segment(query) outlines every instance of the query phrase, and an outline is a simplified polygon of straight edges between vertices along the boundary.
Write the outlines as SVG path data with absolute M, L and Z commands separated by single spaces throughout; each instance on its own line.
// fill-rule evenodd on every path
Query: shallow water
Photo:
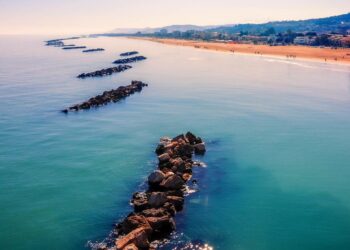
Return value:
M 159 138 L 164 135 L 172 136 L 190 130 L 204 138 L 208 143 L 208 151 L 203 159 L 208 166 L 199 172 L 199 190 L 186 201 L 185 209 L 178 219 L 178 231 L 182 239 L 205 242 L 217 249 L 259 250 L 306 249 L 350 249 L 350 153 L 350 67 L 313 62 L 306 62 L 208 51 L 121 38 L 98 38 L 77 40 L 72 43 L 94 47 L 103 47 L 107 51 L 85 54 L 78 50 L 65 51 L 58 48 L 43 46 L 44 37 L 0 37 L 0 249 L 84 249 L 87 241 L 102 241 L 112 229 L 112 224 L 131 210 L 128 204 L 130 194 L 138 189 L 154 166 L 155 160 L 153 150 Z M 59 110 L 117 86 L 128 84 L 132 80 L 141 80 L 149 83 L 149 87 L 119 103 L 86 112 L 64 115 Z M 148 60 L 134 64 L 134 68 L 122 73 L 98 79 L 75 79 L 77 74 L 111 66 L 120 53 L 129 50 L 139 50 Z

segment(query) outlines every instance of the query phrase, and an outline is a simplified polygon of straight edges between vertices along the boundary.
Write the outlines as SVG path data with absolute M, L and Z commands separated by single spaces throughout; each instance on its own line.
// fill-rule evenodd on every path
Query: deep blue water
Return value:
M 208 151 L 203 159 L 208 165 L 199 172 L 199 191 L 186 201 L 185 209 L 178 218 L 178 232 L 186 240 L 202 240 L 217 249 L 247 250 L 322 249 L 350 249 L 350 67 L 305 61 L 287 61 L 283 59 L 215 52 L 160 44 L 123 38 L 95 38 L 72 41 L 78 45 L 106 48 L 104 52 L 85 54 L 78 50 L 65 51 L 57 48 L 43 46 L 44 37 L 4 37 L 0 38 L 0 249 L 84 249 L 88 241 L 101 241 L 109 234 L 115 221 L 124 216 L 131 210 L 128 204 L 131 193 L 137 190 L 154 167 L 155 159 L 153 151 L 159 137 L 166 135 L 172 136 L 191 130 L 208 141 Z M 141 80 L 149 83 L 149 87 L 119 103 L 86 112 L 64 115 L 59 110 L 110 89 L 129 84 L 131 80 Z M 76 79 L 77 74 L 111 66 L 120 53 L 136 49 L 149 58 L 145 61 L 134 64 L 134 68 L 120 74 L 97 79 Z

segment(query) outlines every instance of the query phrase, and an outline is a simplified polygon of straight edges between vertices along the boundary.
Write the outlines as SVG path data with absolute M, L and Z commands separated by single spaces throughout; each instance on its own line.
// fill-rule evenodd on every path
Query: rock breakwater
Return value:
M 140 53 L 137 51 L 131 51 L 129 52 L 121 53 L 120 56 L 129 56 L 134 55 Z
M 115 64 L 124 64 L 131 63 L 139 61 L 146 60 L 147 58 L 143 56 L 134 56 L 136 57 L 132 57 L 123 59 L 119 59 L 113 62 Z
M 62 49 L 67 50 L 80 49 L 84 49 L 88 47 L 85 46 L 71 46 L 67 47 L 63 47 Z
M 160 241 L 168 237 L 176 228 L 174 217 L 178 211 L 183 210 L 186 190 L 186 183 L 191 180 L 193 167 L 199 165 L 191 159 L 194 154 L 204 154 L 206 151 L 205 144 L 200 137 L 195 136 L 192 132 L 188 132 L 172 138 L 162 137 L 155 151 L 158 158 L 158 164 L 157 169 L 148 176 L 148 189 L 143 192 L 137 192 L 132 195 L 131 202 L 135 211 L 130 214 L 116 226 L 115 232 L 118 236 L 115 242 L 111 248 L 106 247 L 103 249 L 109 249 L 126 250 L 131 249 L 135 250 L 140 249 L 156 249 L 155 242 Z
M 113 102 L 115 103 L 137 92 L 141 92 L 144 86 L 145 87 L 149 85 L 140 81 L 132 81 L 130 85 L 124 86 L 120 86 L 119 88 L 110 90 L 111 91 L 106 91 L 101 94 L 91 98 L 87 101 L 84 102 L 80 104 L 73 105 L 66 109 L 63 109 L 62 112 L 65 113 L 82 110 L 87 110 L 94 107 L 97 107 L 108 104 L 108 103 Z
M 91 52 L 104 51 L 104 49 L 102 48 L 97 48 L 95 49 L 91 49 L 83 50 L 82 52 L 86 53 Z
M 129 69 L 133 67 L 129 65 L 118 65 L 120 66 L 108 68 L 87 73 L 83 73 L 77 76 L 77 78 L 83 78 L 83 79 L 87 77 L 100 77 L 110 75 L 114 73 L 119 73 Z

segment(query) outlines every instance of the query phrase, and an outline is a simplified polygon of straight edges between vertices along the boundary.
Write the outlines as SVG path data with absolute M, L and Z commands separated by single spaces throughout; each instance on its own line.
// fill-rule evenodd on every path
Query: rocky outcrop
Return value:
M 120 56 L 129 56 L 134 55 L 140 53 L 136 51 L 131 51 L 129 52 L 125 52 L 120 54 Z
M 131 68 L 132 68 L 132 66 L 126 65 L 118 65 L 120 66 L 108 68 L 92 72 L 88 73 L 83 73 L 77 76 L 78 78 L 82 78 L 83 79 L 87 77 L 100 77 L 110 75 L 114 73 L 119 73 L 127 70 Z
M 66 50 L 79 49 L 84 49 L 87 47 L 85 46 L 71 46 L 67 47 L 63 47 L 62 49 Z
M 95 49 L 89 49 L 81 51 L 84 53 L 92 52 L 103 51 L 105 50 L 102 48 L 97 48 Z
M 182 134 L 172 139 L 167 137 L 162 137 L 156 149 L 156 153 L 158 157 L 158 169 L 152 172 L 148 177 L 148 181 L 149 187 L 146 191 L 134 193 L 131 200 L 134 211 L 117 225 L 116 230 L 118 237 L 111 249 L 154 249 L 154 241 L 164 239 L 170 235 L 176 228 L 174 217 L 176 213 L 182 210 L 185 202 L 186 182 L 190 180 L 192 176 L 192 168 L 199 163 L 192 160 L 193 154 L 201 154 L 205 153 L 205 144 L 202 139 L 189 132 L 186 135 Z
M 131 81 L 133 82 L 129 85 L 125 86 L 120 86 L 119 88 L 108 91 L 102 92 L 104 93 L 91 98 L 87 101 L 83 102 L 84 103 L 74 105 L 66 109 L 62 110 L 63 113 L 67 113 L 71 111 L 87 110 L 94 107 L 98 107 L 104 105 L 105 105 L 111 102 L 117 102 L 126 97 L 138 92 L 142 91 L 143 87 L 147 86 L 149 85 L 140 81 Z
M 132 57 L 123 59 L 119 59 L 113 62 L 115 64 L 124 64 L 131 63 L 139 61 L 146 60 L 147 58 L 143 56 L 134 56 L 136 57 Z

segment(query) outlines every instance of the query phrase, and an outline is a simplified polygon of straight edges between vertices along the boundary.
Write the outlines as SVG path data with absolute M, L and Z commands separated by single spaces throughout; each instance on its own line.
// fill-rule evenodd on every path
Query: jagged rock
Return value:
M 147 209 L 142 211 L 141 214 L 146 217 L 160 217 L 165 216 L 170 214 L 165 210 L 165 209 L 161 207 L 162 208 L 153 208 Z
M 185 135 L 189 142 L 189 143 L 193 145 L 196 144 L 197 138 L 195 135 L 190 132 L 187 132 L 186 135 Z
M 157 155 L 161 155 L 161 154 L 165 153 L 165 146 L 161 144 L 159 144 L 156 149 L 155 152 Z
M 159 184 L 164 180 L 165 176 L 165 175 L 162 171 L 158 170 L 155 171 L 149 175 L 148 179 L 148 183 L 152 186 L 155 186 Z
M 182 176 L 183 180 L 186 182 L 188 182 L 192 177 L 192 175 L 188 173 L 184 173 Z
M 116 246 L 117 250 L 122 250 L 127 246 L 131 244 L 134 244 L 136 247 L 141 248 L 147 248 L 149 247 L 149 243 L 148 238 L 149 236 L 146 231 L 143 227 L 141 227 L 134 230 L 125 236 L 121 238 L 116 241 Z
M 163 192 L 152 192 L 148 200 L 148 202 L 149 206 L 157 208 L 158 207 L 160 207 L 165 204 L 166 201 L 167 203 L 167 198 L 165 193 Z
M 124 250 L 139 250 L 139 248 L 134 244 L 131 244 L 127 245 L 127 246 L 122 249 Z
M 188 144 L 179 144 L 179 145 L 175 147 L 174 151 L 175 154 L 180 156 L 183 157 L 191 158 L 193 151 L 194 150 L 192 145 Z
M 158 158 L 159 162 L 164 163 L 162 162 L 166 162 L 170 160 L 170 157 L 168 153 L 164 153 L 164 154 L 158 156 Z
M 181 157 L 178 157 L 174 159 L 169 160 L 171 161 L 169 162 L 173 165 L 178 167 L 179 166 L 183 165 L 184 163 L 184 162 Z
M 167 196 L 173 196 L 184 197 L 184 190 L 182 189 L 178 189 L 180 190 L 169 190 L 165 192 Z
M 172 204 L 173 204 L 176 210 L 177 211 L 181 211 L 183 209 L 184 199 L 183 197 L 173 196 L 167 196 L 167 201 Z
M 176 228 L 174 220 L 168 215 L 160 217 L 147 217 L 147 220 L 150 225 L 152 228 L 155 234 L 159 233 L 164 234 L 168 234 L 168 233 L 173 231 Z
M 180 140 L 180 139 L 184 141 L 186 141 L 186 136 L 185 138 L 184 134 L 181 134 L 177 136 L 172 139 L 172 142 L 176 142 Z
M 168 202 L 166 202 L 163 206 L 164 209 L 172 216 L 174 216 L 176 214 L 176 210 L 174 205 L 172 203 Z
M 160 141 L 159 143 L 165 146 L 169 144 L 170 142 L 171 144 L 172 139 L 168 137 L 162 137 L 161 136 Z
M 128 216 L 121 224 L 121 231 L 123 234 L 127 234 L 136 229 L 136 228 L 143 227 L 149 235 L 150 233 L 151 235 L 152 230 L 148 222 L 144 216 L 140 215 L 130 215 L 132 216 Z
M 185 184 L 183 180 L 180 176 L 176 175 L 171 175 L 171 176 L 163 180 L 160 186 L 167 189 L 171 189 L 175 190 L 183 188 L 184 184 Z
M 138 192 L 134 194 L 132 199 L 131 202 L 133 204 L 135 213 L 136 212 L 139 212 L 148 208 L 148 198 L 146 194 L 147 193 L 140 192 Z
M 206 151 L 205 145 L 202 141 L 202 143 L 199 143 L 194 145 L 195 153 L 198 154 L 204 154 Z

